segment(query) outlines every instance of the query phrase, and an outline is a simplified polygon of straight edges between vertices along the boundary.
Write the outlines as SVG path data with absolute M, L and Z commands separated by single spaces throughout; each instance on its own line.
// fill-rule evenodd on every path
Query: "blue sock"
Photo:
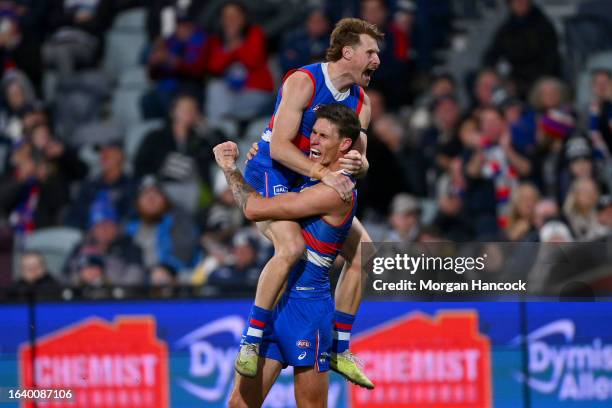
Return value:
M 253 305 L 251 311 L 244 341 L 248 343 L 257 344 L 261 344 L 264 330 L 266 326 L 270 321 L 272 316 L 272 311 L 261 308 Z
M 333 353 L 341 353 L 349 348 L 350 336 L 353 324 L 355 320 L 355 315 L 352 315 L 342 312 L 336 310 L 334 313 L 334 322 L 332 350 Z

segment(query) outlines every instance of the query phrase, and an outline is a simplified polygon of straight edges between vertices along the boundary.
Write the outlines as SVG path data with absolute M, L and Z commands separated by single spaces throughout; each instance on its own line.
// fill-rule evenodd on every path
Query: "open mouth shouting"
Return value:
M 375 67 L 369 67 L 363 71 L 362 75 L 366 82 L 369 82 L 371 79 L 373 74 L 376 69 Z
M 314 148 L 311 148 L 310 151 L 310 156 L 309 156 L 311 160 L 316 160 L 320 159 L 321 155 L 321 152 L 318 150 Z

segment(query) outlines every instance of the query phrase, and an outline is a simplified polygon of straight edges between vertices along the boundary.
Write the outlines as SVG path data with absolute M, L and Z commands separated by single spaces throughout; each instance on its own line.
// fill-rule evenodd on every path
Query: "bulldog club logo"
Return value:
M 355 387 L 350 388 L 351 407 L 438 408 L 491 408 L 491 349 L 490 340 L 479 332 L 477 311 L 443 312 L 431 317 L 418 313 L 384 324 L 357 336 L 352 343 L 352 350 L 364 361 L 364 370 L 376 385 L 375 389 L 370 391 Z
M 37 343 L 35 353 L 29 344 L 22 345 L 19 352 L 19 360 L 21 388 L 58 389 L 70 389 L 74 398 L 67 400 L 54 400 L 41 406 L 80 408 L 93 408 L 97 407 L 112 408 L 118 407 L 169 408 L 168 375 L 167 363 L 168 359 L 167 347 L 165 343 L 157 339 L 155 319 L 147 316 L 118 317 L 114 323 L 97 318 L 90 318 L 41 338 Z M 26 401 L 22 406 L 29 408 L 33 408 L 35 403 Z

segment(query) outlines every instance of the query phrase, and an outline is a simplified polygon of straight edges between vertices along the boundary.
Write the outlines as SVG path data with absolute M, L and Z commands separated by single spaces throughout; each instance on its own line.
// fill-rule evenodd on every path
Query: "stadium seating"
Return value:
M 144 8 L 137 8 L 120 13 L 116 18 L 112 27 L 106 34 L 106 44 L 103 64 L 105 72 L 112 78 L 116 78 L 128 68 L 139 65 L 141 53 L 145 47 L 147 41 L 145 29 L 145 21 L 146 13 Z
M 24 243 L 25 249 L 38 251 L 42 253 L 46 261 L 49 272 L 60 282 L 64 280 L 61 272 L 64 264 L 68 256 L 74 247 L 82 238 L 82 232 L 78 229 L 66 227 L 53 227 L 36 231 L 27 236 Z

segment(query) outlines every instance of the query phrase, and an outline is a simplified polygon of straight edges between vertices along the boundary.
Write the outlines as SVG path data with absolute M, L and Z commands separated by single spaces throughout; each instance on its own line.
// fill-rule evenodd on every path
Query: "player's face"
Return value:
M 353 45 L 354 52 L 352 60 L 354 68 L 353 74 L 355 79 L 355 83 L 363 87 L 367 87 L 375 70 L 380 66 L 380 60 L 378 54 L 380 50 L 375 39 L 366 34 L 360 34 L 360 43 L 354 46 Z
M 317 162 L 325 166 L 329 165 L 337 160 L 339 150 L 341 143 L 341 139 L 338 133 L 336 126 L 326 119 L 317 119 L 314 125 L 310 138 L 310 153 L 309 157 L 311 161 Z

